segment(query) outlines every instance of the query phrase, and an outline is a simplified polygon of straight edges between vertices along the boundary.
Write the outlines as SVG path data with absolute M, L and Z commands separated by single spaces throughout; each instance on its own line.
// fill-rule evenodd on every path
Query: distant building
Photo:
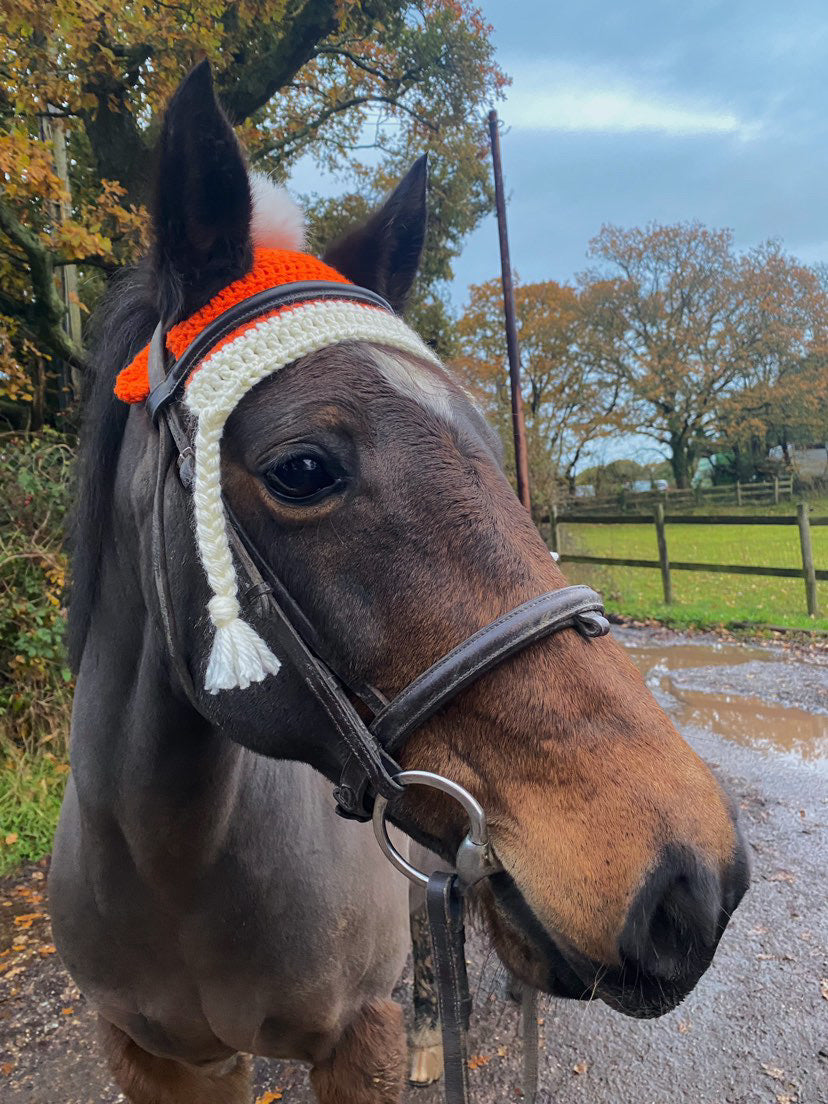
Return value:
M 712 459 L 707 457 L 702 457 L 698 463 L 692 481 L 693 488 L 708 488 L 713 486 L 714 463 Z
M 789 447 L 788 451 L 791 466 L 798 477 L 805 480 L 828 478 L 828 449 L 825 445 L 815 446 L 801 448 Z M 771 448 L 768 455 L 769 459 L 782 463 L 785 459 L 783 450 L 781 446 Z

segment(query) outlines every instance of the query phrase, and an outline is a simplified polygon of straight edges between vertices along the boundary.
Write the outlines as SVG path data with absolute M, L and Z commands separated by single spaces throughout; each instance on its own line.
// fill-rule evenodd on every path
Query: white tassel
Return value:
M 205 676 L 205 687 L 209 693 L 215 694 L 222 690 L 238 688 L 245 689 L 252 683 L 261 681 L 269 674 L 276 674 L 280 668 L 280 663 L 254 629 L 239 617 L 240 608 L 237 599 L 224 596 L 216 596 L 208 602 L 211 618 L 216 628 L 214 640 Z

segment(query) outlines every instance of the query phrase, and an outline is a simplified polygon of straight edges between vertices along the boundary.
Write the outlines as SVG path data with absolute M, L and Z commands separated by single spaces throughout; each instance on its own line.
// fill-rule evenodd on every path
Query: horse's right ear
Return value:
M 171 99 L 163 121 L 153 223 L 155 235 L 153 265 L 157 283 L 157 303 L 162 321 L 168 326 L 194 312 L 223 287 L 244 275 L 252 266 L 251 200 L 247 169 L 239 144 L 215 97 L 210 66 L 205 60 L 190 72 Z
M 337 269 L 352 282 L 375 291 L 384 297 L 396 311 L 403 313 L 417 273 L 426 236 L 428 165 L 427 155 L 423 155 L 415 163 L 385 203 L 363 224 L 341 238 L 326 250 L 323 260 Z

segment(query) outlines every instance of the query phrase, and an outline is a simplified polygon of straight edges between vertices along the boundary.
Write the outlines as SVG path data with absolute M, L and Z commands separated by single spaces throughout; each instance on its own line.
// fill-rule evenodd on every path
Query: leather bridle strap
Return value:
M 525 1104 L 535 1104 L 537 1094 L 538 1076 L 538 990 L 525 984 L 522 987 L 521 1011 L 523 1054 L 523 1095 Z
M 155 486 L 152 509 L 151 563 L 163 631 L 169 660 L 177 676 L 182 691 L 193 706 L 197 705 L 197 698 L 191 674 L 178 645 L 178 636 L 175 622 L 174 607 L 171 599 L 167 561 L 164 518 L 166 481 L 175 449 L 175 439 L 169 434 L 164 434 L 158 449 Z
M 466 1036 L 469 1025 L 471 1004 L 465 958 L 464 896 L 456 874 L 438 871 L 430 875 L 426 888 L 426 908 L 432 942 L 434 971 L 437 991 L 442 1035 L 444 1067 L 444 1091 L 447 1104 L 466 1104 L 469 1090 Z
M 599 595 L 587 586 L 570 586 L 546 593 L 524 603 L 493 621 L 457 646 L 422 673 L 386 705 L 368 726 L 372 736 L 387 755 L 394 760 L 410 735 L 458 694 L 513 655 L 542 639 L 565 628 L 574 627 L 583 635 L 589 637 L 605 635 L 609 628 Z M 360 777 L 357 763 L 347 762 L 343 769 L 342 779 L 335 795 L 342 814 L 354 819 L 362 819 L 370 813 L 372 802 L 365 780 Z
M 447 1104 L 467 1104 L 469 1092 L 467 1037 L 472 1007 L 465 958 L 465 898 L 463 889 L 456 874 L 438 871 L 430 875 L 426 888 L 426 910 L 433 952 L 434 975 L 438 999 L 443 1049 L 444 1075 L 444 1097 Z M 524 1104 L 535 1104 L 537 1095 L 538 1053 L 537 990 L 524 985 L 522 989 L 521 1012 L 524 1067 L 522 1081 Z

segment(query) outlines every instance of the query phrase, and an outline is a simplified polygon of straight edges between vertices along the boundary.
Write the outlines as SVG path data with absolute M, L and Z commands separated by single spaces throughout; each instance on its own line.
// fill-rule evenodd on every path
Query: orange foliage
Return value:
M 521 372 L 533 501 L 542 506 L 556 499 L 560 482 L 572 478 L 575 467 L 589 444 L 618 430 L 620 411 L 618 389 L 590 338 L 589 298 L 573 288 L 552 281 L 515 286 L 521 365 Z M 461 353 L 452 364 L 501 433 L 509 466 L 513 468 L 513 454 L 509 379 L 501 281 L 495 280 L 470 288 L 470 301 L 457 325 Z
M 125 4 L 118 0 L 5 0 L 0 15 L 3 67 L 0 76 L 0 289 L 0 394 L 14 403 L 30 401 L 41 383 L 26 387 L 25 377 L 43 376 L 43 361 L 58 359 L 83 367 L 79 342 L 64 333 L 60 267 L 70 262 L 82 266 L 79 282 L 81 305 L 88 310 L 102 291 L 101 274 L 135 260 L 145 246 L 145 207 L 160 112 L 185 73 L 204 56 L 211 61 L 220 98 L 239 127 L 256 167 L 284 176 L 291 163 L 307 151 L 328 168 L 349 169 L 365 191 L 376 190 L 416 153 L 430 147 L 450 169 L 436 175 L 444 216 L 434 222 L 431 237 L 443 239 L 441 279 L 458 242 L 488 207 L 488 172 L 480 159 L 479 108 L 497 96 L 506 79 L 494 62 L 488 26 L 471 0 L 406 0 L 372 6 L 344 0 L 330 6 L 274 0 L 200 0 L 196 8 L 174 4 Z M 370 168 L 360 164 L 366 128 L 370 128 L 383 157 Z

